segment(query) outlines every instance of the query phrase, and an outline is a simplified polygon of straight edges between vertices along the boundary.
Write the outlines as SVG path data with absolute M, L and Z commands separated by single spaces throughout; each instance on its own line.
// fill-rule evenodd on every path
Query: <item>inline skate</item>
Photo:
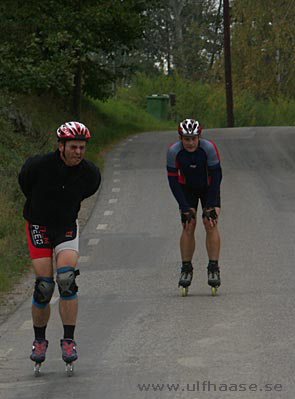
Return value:
M 191 284 L 193 276 L 193 268 L 191 262 L 184 262 L 181 269 L 181 272 L 179 281 L 178 286 L 181 287 L 182 293 L 182 297 L 186 297 L 187 296 L 189 287 Z

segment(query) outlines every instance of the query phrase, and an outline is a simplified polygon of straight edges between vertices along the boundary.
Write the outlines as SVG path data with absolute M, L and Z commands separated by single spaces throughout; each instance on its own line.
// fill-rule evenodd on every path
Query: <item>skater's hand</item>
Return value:
M 181 210 L 181 215 L 182 221 L 184 228 L 188 226 L 190 223 L 192 219 L 196 220 L 196 210 L 194 208 L 190 208 L 189 210 L 184 212 L 182 211 Z
M 203 216 L 204 222 L 209 224 L 211 228 L 214 228 L 217 224 L 218 222 L 219 208 L 205 208 L 203 211 Z

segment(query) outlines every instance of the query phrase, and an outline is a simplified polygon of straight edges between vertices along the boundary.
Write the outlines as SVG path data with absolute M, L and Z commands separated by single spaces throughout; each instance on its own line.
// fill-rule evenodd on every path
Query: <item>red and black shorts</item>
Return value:
M 26 229 L 30 254 L 31 259 L 44 258 L 48 257 L 52 257 L 54 251 L 56 255 L 61 251 L 66 249 L 73 250 L 77 252 L 79 251 L 79 229 L 78 224 L 75 226 L 67 229 L 61 228 L 57 229 L 55 228 L 51 228 L 26 222 Z

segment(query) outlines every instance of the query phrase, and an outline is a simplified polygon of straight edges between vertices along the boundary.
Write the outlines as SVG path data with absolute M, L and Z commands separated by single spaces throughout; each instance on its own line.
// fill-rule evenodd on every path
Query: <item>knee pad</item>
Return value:
M 52 297 L 54 291 L 55 285 L 55 281 L 54 283 L 53 278 L 49 278 L 41 277 L 36 279 L 34 292 L 33 295 L 33 304 L 38 307 L 41 308 L 46 307 L 50 301 Z
M 72 267 L 63 267 L 57 270 L 57 275 L 56 280 L 61 298 L 69 300 L 77 297 L 78 286 L 76 284 L 75 280 L 76 276 L 80 274 L 79 270 L 76 270 Z

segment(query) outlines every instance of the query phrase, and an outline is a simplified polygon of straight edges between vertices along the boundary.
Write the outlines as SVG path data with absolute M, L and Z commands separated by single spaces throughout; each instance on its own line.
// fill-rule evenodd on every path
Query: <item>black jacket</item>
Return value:
M 23 215 L 26 220 L 34 224 L 43 225 L 50 227 L 70 227 L 74 226 L 80 209 L 81 201 L 95 193 L 100 185 L 101 177 L 99 170 L 92 162 L 83 159 L 79 165 L 71 167 L 66 166 L 60 157 L 59 150 L 43 155 L 37 155 L 28 159 L 23 166 L 19 175 L 19 184 L 26 198 Z

